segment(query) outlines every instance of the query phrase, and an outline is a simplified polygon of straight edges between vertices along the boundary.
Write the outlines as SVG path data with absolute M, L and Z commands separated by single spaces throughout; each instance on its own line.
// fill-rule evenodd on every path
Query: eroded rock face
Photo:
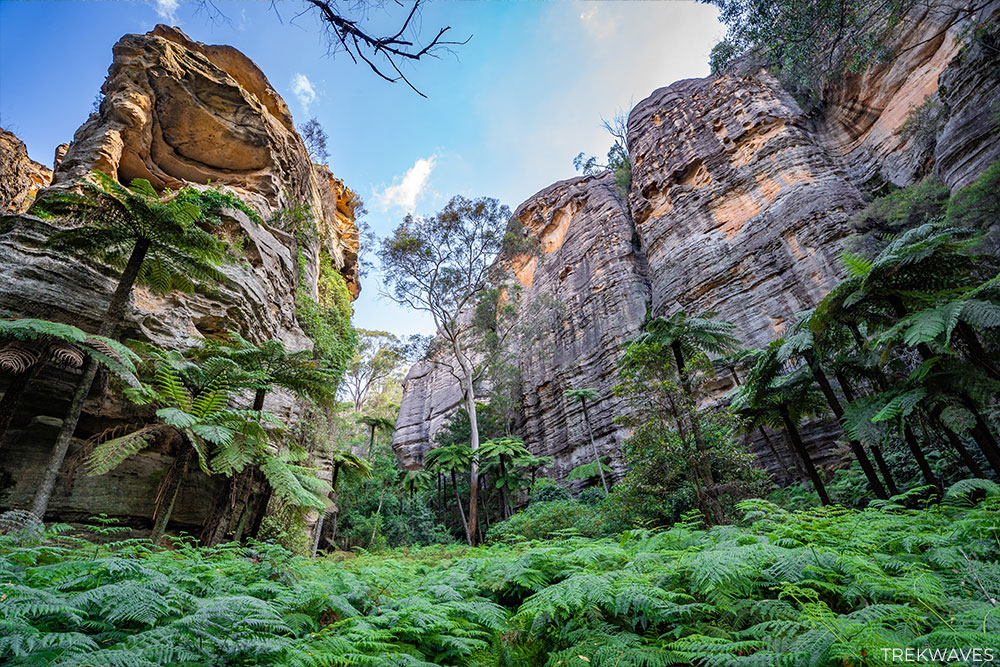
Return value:
M 325 243 L 355 294 L 360 290 L 357 274 L 357 233 L 353 223 L 353 195 L 324 167 L 313 165 L 285 104 L 256 65 L 236 48 L 195 43 L 178 29 L 160 25 L 145 35 L 125 35 L 113 48 L 114 59 L 102 91 L 104 95 L 99 114 L 93 114 L 79 129 L 53 175 L 53 188 L 65 188 L 97 168 L 125 183 L 135 178 L 146 178 L 157 190 L 206 183 L 227 187 L 254 206 L 266 221 L 277 211 L 305 204 L 316 219 Z
M 255 342 L 278 338 L 291 350 L 309 349 L 312 344 L 297 324 L 294 295 L 299 284 L 316 295 L 320 254 L 327 253 L 355 296 L 360 289 L 357 270 L 358 234 L 353 219 L 357 198 L 328 168 L 312 164 L 287 108 L 257 67 L 234 48 L 193 43 L 177 29 L 159 26 L 149 34 L 124 36 L 115 47 L 100 113 L 89 116 L 66 151 L 58 151 L 53 189 L 69 188 L 96 168 L 123 181 L 146 177 L 156 188 L 219 187 L 237 195 L 259 212 L 263 225 L 239 211 L 224 211 L 222 233 L 232 244 L 233 262 L 221 268 L 227 280 L 192 294 L 174 292 L 163 297 L 135 287 L 123 337 L 148 341 L 167 349 L 186 349 L 204 337 L 220 337 L 233 330 Z M 43 244 L 62 222 L 23 214 L 0 217 L 0 310 L 74 324 L 91 331 L 97 328 L 117 281 L 118 274 L 80 258 L 56 254 Z M 33 491 L 66 405 L 50 397 L 70 396 L 72 378 L 46 369 L 33 384 L 4 443 L 0 463 L 0 508 L 23 506 Z M 159 443 L 98 481 L 69 471 L 50 505 L 53 517 L 70 519 L 105 511 L 139 525 L 151 519 L 164 457 L 171 456 L 171 443 Z M 121 400 L 101 401 L 97 389 L 86 406 L 76 436 L 86 438 L 110 428 L 128 429 L 146 418 Z M 178 524 L 198 526 L 218 484 L 192 469 L 182 493 Z M 288 219 L 275 213 L 305 204 L 314 216 L 317 233 L 296 237 Z M 272 392 L 264 408 L 287 420 L 302 410 L 287 394 Z M 85 446 L 76 442 L 69 461 Z M 299 252 L 306 262 L 301 277 Z
M 815 304 L 834 285 L 839 274 L 837 241 L 847 233 L 847 217 L 863 203 L 860 194 L 814 134 L 801 110 L 770 76 L 762 72 L 753 77 L 688 80 L 659 90 L 634 108 L 629 119 L 629 146 L 633 162 L 632 215 L 651 270 L 652 310 L 657 316 L 683 310 L 693 313 L 719 312 L 719 318 L 734 322 L 744 344 L 761 346 L 782 333 L 790 316 Z
M 964 24 L 943 31 L 955 9 L 915 12 L 909 29 L 901 31 L 900 57 L 888 65 L 846 79 L 827 91 L 823 108 L 808 116 L 768 73 L 680 81 L 656 91 L 632 110 L 628 125 L 628 146 L 634 171 L 626 209 L 609 175 L 563 181 L 539 193 L 520 206 L 516 214 L 542 244 L 540 258 L 513 261 L 527 303 L 539 303 L 548 321 L 537 328 L 547 334 L 518 352 L 523 400 L 523 435 L 531 451 L 557 459 L 548 473 L 560 478 L 590 457 L 578 405 L 567 404 L 562 393 L 569 388 L 596 387 L 603 396 L 590 410 L 599 447 L 614 460 L 624 434 L 610 420 L 625 409 L 610 394 L 621 346 L 638 332 L 647 307 L 652 315 L 715 312 L 736 324 L 736 333 L 746 346 L 762 346 L 781 335 L 794 315 L 815 305 L 840 278 L 840 242 L 849 232 L 847 220 L 865 201 L 864 197 L 888 183 L 904 187 L 934 170 L 954 189 L 968 183 L 1000 156 L 999 129 L 993 118 L 1000 94 L 996 53 L 988 45 L 956 43 Z M 432 362 L 420 362 L 407 376 L 394 444 L 404 465 L 418 466 L 437 430 L 462 399 L 456 381 Z M 750 444 L 762 464 L 780 482 L 800 477 L 783 434 L 769 434 L 770 443 L 758 432 Z M 844 458 L 836 424 L 816 422 L 802 429 L 817 464 L 832 466 Z M 942 103 L 941 125 L 930 143 L 902 131 L 911 111 L 929 97 Z M 707 403 L 717 402 L 734 384 L 722 374 L 706 384 Z M 1000 3 L 992 2 L 980 15 L 994 22 L 1000 14 Z
M 878 192 L 886 183 L 903 188 L 933 171 L 952 189 L 966 186 L 1000 156 L 994 106 L 1000 94 L 1000 73 L 995 45 L 969 38 L 967 31 L 970 22 L 986 26 L 1000 21 L 1000 1 L 985 4 L 974 17 L 962 19 L 965 8 L 960 4 L 919 4 L 902 21 L 896 57 L 889 62 L 836 82 L 824 95 L 824 107 L 816 125 L 831 153 L 845 164 L 852 181 L 867 192 Z M 923 126 L 915 120 L 905 127 L 913 112 L 926 104 Z
M 0 213 L 21 213 L 30 206 L 39 190 L 49 185 L 52 179 L 52 170 L 30 159 L 25 146 L 13 133 L 0 128 Z

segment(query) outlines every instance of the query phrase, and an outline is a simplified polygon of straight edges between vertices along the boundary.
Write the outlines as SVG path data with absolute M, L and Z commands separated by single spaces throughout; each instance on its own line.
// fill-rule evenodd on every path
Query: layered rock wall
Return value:
M 134 178 L 147 178 L 156 188 L 217 187 L 237 195 L 258 212 L 263 224 L 236 210 L 224 211 L 222 235 L 231 242 L 233 262 L 220 267 L 226 280 L 191 293 L 173 292 L 163 297 L 135 287 L 123 337 L 147 341 L 167 349 L 186 349 L 202 338 L 221 337 L 234 330 L 256 343 L 276 338 L 295 351 L 312 347 L 296 319 L 295 297 L 300 286 L 316 295 L 320 254 L 327 253 L 355 296 L 360 289 L 357 269 L 358 235 L 354 220 L 355 196 L 327 167 L 312 164 L 287 107 L 254 63 L 233 48 L 195 43 L 176 29 L 160 26 L 146 35 L 126 35 L 116 45 L 100 109 L 81 126 L 56 168 L 51 188 L 66 190 L 97 168 L 125 183 Z M 47 249 L 44 241 L 65 222 L 25 214 L 0 217 L 0 310 L 74 324 L 91 331 L 97 329 L 118 278 L 113 270 Z M 66 520 L 103 512 L 142 524 L 151 518 L 164 457 L 171 457 L 171 442 L 157 443 L 97 482 L 74 471 L 87 444 L 76 442 L 50 508 L 53 516 Z M 0 509 L 23 506 L 35 487 L 57 429 L 73 377 L 48 368 L 34 382 L 4 443 L 0 468 Z M 126 429 L 145 418 L 121 400 L 103 401 L 96 390 L 85 408 L 76 436 L 86 438 L 110 428 Z M 182 493 L 177 522 L 199 525 L 218 482 L 191 472 Z M 298 236 L 282 212 L 295 206 L 309 207 L 317 233 Z M 273 391 L 264 407 L 287 420 L 301 409 L 289 396 Z
M 736 333 L 746 346 L 763 346 L 782 333 L 795 314 L 816 304 L 842 275 L 838 257 L 850 215 L 887 184 L 903 186 L 934 172 L 953 188 L 965 186 L 1000 156 L 996 110 L 1000 102 L 1000 68 L 993 43 L 958 41 L 968 23 L 951 24 L 958 10 L 951 7 L 935 10 L 920 8 L 907 18 L 893 62 L 849 77 L 826 90 L 824 107 L 807 115 L 768 73 L 680 81 L 656 91 L 632 110 L 628 122 L 628 146 L 633 169 L 629 195 L 617 194 L 610 175 L 572 179 L 545 189 L 520 206 L 516 214 L 542 245 L 542 256 L 515 264 L 526 304 L 540 303 L 548 320 L 538 325 L 540 343 L 517 350 L 523 403 L 523 435 L 532 452 L 556 457 L 548 474 L 563 478 L 574 466 L 589 459 L 579 409 L 562 398 L 568 388 L 595 387 L 602 395 L 590 411 L 600 449 L 615 457 L 624 434 L 611 421 L 623 408 L 610 393 L 622 345 L 637 333 L 647 309 L 653 315 L 715 312 L 736 324 Z M 394 444 L 404 465 L 418 466 L 437 429 L 461 401 L 461 389 L 437 360 L 415 364 L 407 378 Z M 763 465 L 780 481 L 798 476 L 781 434 L 752 444 Z M 818 463 L 834 465 L 842 453 L 834 425 L 817 423 L 805 430 Z M 930 135 L 904 130 L 912 111 L 929 100 L 942 110 Z M 997 25 L 1000 2 L 992 2 L 974 19 L 982 25 Z M 711 382 L 711 393 L 720 397 L 732 384 L 722 375 Z
M 52 170 L 30 159 L 25 146 L 13 133 L 0 128 L 0 213 L 21 213 L 28 209 L 39 190 L 49 185 L 52 179 Z

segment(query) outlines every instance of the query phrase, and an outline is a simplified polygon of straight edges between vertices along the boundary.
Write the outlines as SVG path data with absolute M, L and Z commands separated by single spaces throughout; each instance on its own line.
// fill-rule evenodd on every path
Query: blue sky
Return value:
M 312 18 L 295 16 L 303 4 L 295 0 L 279 1 L 277 16 L 268 2 L 215 1 L 227 20 L 214 20 L 194 4 L 176 0 L 105 2 L 0 0 L 0 124 L 24 140 L 33 159 L 50 165 L 55 145 L 69 141 L 89 112 L 111 61 L 111 47 L 123 34 L 149 31 L 157 22 L 177 25 L 198 42 L 234 45 L 253 59 L 288 103 L 297 123 L 315 116 L 329 133 L 330 168 L 367 202 L 367 221 L 379 236 L 387 235 L 406 213 L 431 214 L 453 195 L 497 197 L 512 208 L 549 184 L 574 175 L 572 158 L 581 151 L 603 157 L 610 143 L 599 122 L 674 80 L 708 75 L 708 52 L 724 32 L 713 7 L 688 1 L 430 2 L 421 16 L 423 36 L 448 24 L 456 38 L 473 37 L 453 55 L 418 62 L 406 73 L 429 98 L 423 99 L 401 84 L 387 84 L 342 54 L 331 58 Z M 355 325 L 403 334 L 433 332 L 429 317 L 402 310 L 381 296 L 377 266 L 369 273 L 355 307 Z M 374 14 L 371 19 L 391 24 L 391 17 Z

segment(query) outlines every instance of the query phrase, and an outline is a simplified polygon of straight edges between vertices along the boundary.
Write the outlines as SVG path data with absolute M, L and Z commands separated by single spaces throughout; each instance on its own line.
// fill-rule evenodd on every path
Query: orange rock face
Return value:
M 524 321 L 542 311 L 536 335 L 516 349 L 522 404 L 520 429 L 533 452 L 556 457 L 549 474 L 561 477 L 589 456 L 579 408 L 562 397 L 568 388 L 594 387 L 602 397 L 588 405 L 598 447 L 614 460 L 625 435 L 611 420 L 625 409 L 612 394 L 621 346 L 636 334 L 646 313 L 665 316 L 682 309 L 693 313 L 718 312 L 721 319 L 733 321 L 744 344 L 761 346 L 781 334 L 797 312 L 811 308 L 842 275 L 838 256 L 850 216 L 873 190 L 890 183 L 903 187 L 933 171 L 954 189 L 968 183 L 1000 156 L 999 128 L 992 118 L 1000 97 L 1000 73 L 995 52 L 974 42 L 963 46 L 953 39 L 963 27 L 942 31 L 953 10 L 930 12 L 918 8 L 901 34 L 897 60 L 832 85 L 819 112 L 806 114 L 768 73 L 680 81 L 655 91 L 632 110 L 628 124 L 628 147 L 633 168 L 630 192 L 618 192 L 610 175 L 572 179 L 548 187 L 521 205 L 516 214 L 542 245 L 539 256 L 513 258 L 512 271 L 520 286 Z M 394 444 L 405 465 L 417 466 L 434 435 L 463 397 L 443 358 L 416 365 L 407 378 Z M 929 97 L 947 110 L 933 144 L 921 145 L 902 131 L 910 112 Z M 809 430 L 814 456 L 822 463 L 835 463 L 837 428 L 817 423 Z M 779 474 L 782 467 L 766 447 L 759 447 L 762 464 Z M 980 20 L 1000 21 L 1000 1 L 983 8 Z M 724 393 L 730 380 L 721 376 L 711 383 L 716 396 Z

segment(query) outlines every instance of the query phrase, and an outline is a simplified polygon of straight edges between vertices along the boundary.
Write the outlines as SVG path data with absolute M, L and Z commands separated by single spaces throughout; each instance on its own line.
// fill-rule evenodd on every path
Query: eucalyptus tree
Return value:
M 462 506 L 461 496 L 458 491 L 457 475 L 469 469 L 474 462 L 475 454 L 469 446 L 460 444 L 455 444 L 433 448 L 425 457 L 425 468 L 444 474 L 450 478 L 458 511 L 466 537 L 467 543 L 471 546 L 473 542 L 472 534 Z
M 193 290 L 197 280 L 222 282 L 226 278 L 216 267 L 230 259 L 224 243 L 198 224 L 204 219 L 201 208 L 189 197 L 174 193 L 161 197 L 146 179 L 135 179 L 127 188 L 99 170 L 92 173 L 93 182 L 82 180 L 77 182 L 80 192 L 65 191 L 47 194 L 37 201 L 32 210 L 37 213 L 68 217 L 80 224 L 56 232 L 47 240 L 48 247 L 81 256 L 121 272 L 97 334 L 115 339 L 124 321 L 133 285 L 142 285 L 158 293 L 167 293 L 174 289 Z M 95 379 L 97 365 L 86 361 L 30 509 L 40 518 L 44 518 L 58 474 L 67 453 L 87 396 Z
M 600 456 L 594 439 L 592 427 L 587 409 L 587 400 L 596 400 L 600 395 L 596 389 L 592 388 L 584 388 L 567 390 L 564 395 L 570 399 L 579 399 L 590 442 L 594 460 L 597 464 L 597 470 L 603 487 L 606 494 L 610 493 L 604 469 L 600 462 Z
M 390 237 L 383 239 L 378 254 L 384 270 L 387 294 L 400 305 L 431 314 L 438 333 L 459 368 L 452 370 L 461 384 L 471 427 L 470 447 L 474 455 L 479 446 L 479 432 L 477 420 L 474 324 L 474 311 L 478 304 L 499 281 L 502 268 L 496 261 L 498 254 L 518 239 L 516 234 L 507 234 L 511 223 L 511 213 L 508 207 L 491 198 L 468 199 L 456 195 L 441 211 L 430 217 L 407 216 Z M 478 464 L 473 456 L 470 466 L 469 535 L 477 535 L 479 474 Z
M 407 354 L 407 345 L 394 335 L 386 332 L 358 329 L 358 344 L 344 374 L 341 386 L 342 391 L 351 402 L 355 411 L 360 413 L 371 390 L 383 385 L 394 376 L 406 360 Z

